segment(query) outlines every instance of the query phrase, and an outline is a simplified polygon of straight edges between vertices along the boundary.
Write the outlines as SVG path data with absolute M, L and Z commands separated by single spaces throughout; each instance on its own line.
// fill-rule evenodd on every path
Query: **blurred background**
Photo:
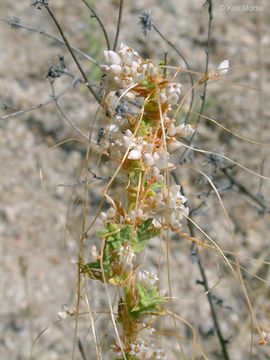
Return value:
M 71 141 L 55 146 L 64 140 L 76 136 L 51 98 L 52 88 L 47 78 L 49 67 L 59 64 L 59 55 L 64 57 L 67 70 L 78 75 L 78 71 L 65 47 L 33 30 L 43 30 L 49 34 L 60 37 L 47 12 L 31 6 L 31 1 L 15 1 L 1 0 L 0 5 L 0 117 L 0 255 L 1 276 L 0 285 L 0 359 L 29 359 L 31 344 L 44 328 L 48 328 L 35 344 L 34 359 L 42 360 L 71 358 L 74 319 L 54 323 L 63 304 L 75 307 L 77 274 L 76 255 L 76 234 L 72 216 L 80 222 L 80 205 L 72 212 L 72 205 L 83 189 L 77 184 L 85 149 L 79 142 Z M 237 134 L 268 144 L 268 147 L 250 143 L 235 137 L 209 121 L 201 118 L 195 147 L 224 154 L 256 172 L 269 177 L 270 103 L 270 39 L 269 30 L 270 12 L 267 0 L 230 2 L 226 0 L 213 1 L 213 17 L 210 50 L 209 69 L 215 69 L 222 60 L 229 59 L 231 67 L 239 67 L 228 72 L 225 79 L 263 90 L 259 92 L 227 82 L 209 82 L 204 113 Z M 269 267 L 263 262 L 270 261 L 269 233 L 270 181 L 264 181 L 240 168 L 229 169 L 229 174 L 237 180 L 237 184 L 216 169 L 229 164 L 214 158 L 206 158 L 190 151 L 187 161 L 199 167 L 209 175 L 221 191 L 222 198 L 229 213 L 236 235 L 243 275 L 259 324 L 265 332 L 270 332 Z M 145 38 L 138 18 L 144 10 L 150 11 L 155 27 L 173 43 L 185 57 L 191 69 L 204 73 L 205 69 L 208 22 L 208 9 L 201 0 L 158 0 L 138 1 L 125 0 L 124 5 L 120 41 L 136 49 L 142 57 L 150 58 L 159 64 L 167 51 L 170 65 L 186 67 L 175 51 L 152 29 Z M 200 275 L 190 255 L 190 243 L 173 237 L 171 244 L 172 253 L 170 262 L 176 311 L 193 325 L 199 336 L 201 345 L 209 359 L 222 359 L 218 342 L 214 334 L 209 306 L 202 287 L 198 283 Z M 201 255 L 206 269 L 210 286 L 214 286 L 215 305 L 232 359 L 247 359 L 250 336 L 247 308 L 240 290 L 224 263 L 214 252 L 201 250 Z M 101 64 L 106 43 L 95 18 L 91 17 L 82 1 L 51 0 L 50 5 L 71 43 Z M 197 174 L 181 170 L 177 175 L 185 189 L 191 208 L 201 207 L 194 215 L 196 222 L 224 249 L 232 251 L 232 242 L 224 216 L 217 201 L 210 188 Z M 61 108 L 82 132 L 87 132 L 97 109 L 97 104 L 84 85 L 78 83 L 72 90 L 70 77 L 61 77 L 53 82 L 56 94 L 69 87 L 69 91 L 58 100 Z M 88 2 L 93 6 L 105 25 L 112 44 L 114 39 L 118 15 L 119 0 L 93 0 Z M 86 359 L 95 359 L 87 315 L 80 318 L 78 336 L 85 344 Z M 102 183 L 96 182 L 89 190 L 89 220 L 93 217 L 100 199 Z M 97 66 L 79 56 L 82 65 L 91 81 L 100 81 L 101 74 Z M 92 280 L 90 287 L 94 294 L 93 307 L 101 311 L 107 306 L 101 290 Z M 254 342 L 254 359 L 268 359 L 256 334 Z M 159 242 L 154 241 L 150 245 L 149 261 L 155 268 Z M 168 338 L 165 345 L 171 359 L 176 359 L 174 339 Z M 193 110 L 198 113 L 201 103 L 202 87 L 197 87 Z M 14 117 L 15 111 L 37 106 L 48 102 L 46 106 Z M 190 86 L 188 75 L 181 73 L 178 78 L 186 92 Z M 93 227 L 93 238 L 89 237 L 84 249 L 88 255 L 91 244 L 98 244 Z M 166 262 L 163 258 L 162 282 L 166 284 Z M 95 127 L 94 138 L 102 125 L 102 113 Z M 100 177 L 106 175 L 106 164 L 102 163 L 99 172 Z M 190 336 L 186 327 L 180 327 L 186 337 Z M 255 196 L 255 200 L 243 191 L 243 187 Z M 197 117 L 191 114 L 189 122 L 194 123 Z M 102 328 L 104 322 L 97 320 L 97 326 Z M 75 359 L 82 359 L 78 351 Z

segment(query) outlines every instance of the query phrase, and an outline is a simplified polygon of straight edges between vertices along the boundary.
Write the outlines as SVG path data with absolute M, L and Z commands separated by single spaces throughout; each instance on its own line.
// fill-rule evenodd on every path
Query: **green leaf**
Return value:
M 131 239 L 131 243 L 133 246 L 133 251 L 136 253 L 143 251 L 149 239 L 159 234 L 159 230 L 154 228 L 149 228 L 152 223 L 153 219 L 154 218 L 149 218 L 139 226 L 138 225 L 137 232 L 137 238 L 133 238 Z
M 149 88 L 147 89 L 151 89 L 155 88 L 155 86 L 152 82 L 147 80 L 143 80 L 140 84 L 143 86 Z
M 100 269 L 100 260 L 97 260 L 97 261 L 86 264 L 86 266 L 90 268 L 91 269 Z
M 113 241 L 111 244 L 114 249 L 114 250 L 119 251 L 120 251 L 121 243 L 122 245 L 121 240 L 115 240 L 117 241 Z
M 137 303 L 130 311 L 131 316 L 135 318 L 148 314 L 154 314 L 158 315 L 159 314 L 163 314 L 160 310 L 158 304 L 161 303 L 165 303 L 166 301 L 164 298 L 157 295 L 157 287 L 154 287 L 150 290 L 145 289 L 142 285 L 138 284 L 137 285 L 137 290 L 139 299 Z
M 158 182 L 154 182 L 156 183 L 151 184 L 150 188 L 153 189 L 160 189 L 164 187 L 164 183 Z
M 148 230 L 142 233 L 140 237 L 140 241 L 148 240 L 158 235 L 159 235 L 159 229 L 157 229 L 153 228 Z
M 152 224 L 153 218 L 150 218 L 144 222 L 139 226 L 138 225 L 137 234 L 138 239 L 141 243 L 141 241 L 148 240 L 158 235 L 159 234 L 159 230 L 154 228 L 150 228 L 149 230 L 150 225 Z
M 97 233 L 101 239 L 106 233 L 107 235 L 108 231 L 107 229 L 102 229 L 104 230 L 99 230 Z
M 140 241 L 136 238 L 132 238 L 131 243 L 133 247 L 133 251 L 136 253 L 143 251 L 147 243 L 147 240 L 141 241 Z
M 139 298 L 139 304 L 144 307 L 147 307 L 155 305 L 158 303 L 163 303 L 167 301 L 162 297 L 158 296 L 157 295 L 157 287 L 155 286 L 150 290 L 149 291 L 143 287 L 143 286 L 138 283 L 137 285 L 137 289 Z
M 150 218 L 145 221 L 139 226 L 138 225 L 137 234 L 142 232 L 148 229 L 151 224 L 152 224 L 153 218 Z
M 122 241 L 127 242 L 131 240 L 131 237 L 132 227 L 133 229 L 132 225 L 123 225 L 121 228 L 120 233 L 120 237 Z
M 110 233 L 116 231 L 118 228 L 119 227 L 115 224 L 107 223 L 106 225 L 106 229 L 101 230 L 97 232 L 100 237 L 101 238 L 102 238 L 108 233 Z

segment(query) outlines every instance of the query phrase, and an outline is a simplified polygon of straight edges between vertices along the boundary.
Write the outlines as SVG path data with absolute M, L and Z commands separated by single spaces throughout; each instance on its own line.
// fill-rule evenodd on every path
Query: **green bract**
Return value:
M 130 245 L 134 253 L 138 253 L 144 250 L 148 240 L 158 235 L 160 231 L 152 226 L 153 218 L 149 218 L 140 225 L 137 229 L 136 236 L 132 236 L 133 226 L 131 225 L 122 225 L 114 224 L 107 222 L 105 229 L 98 231 L 98 235 L 99 235 L 101 239 L 106 239 L 103 251 L 103 257 L 102 261 L 104 272 L 106 276 L 107 280 L 110 280 L 113 274 L 111 266 L 118 257 L 121 246 L 126 245 Z M 96 261 L 89 263 L 86 266 L 91 270 L 97 269 L 101 269 L 100 259 Z M 120 280 L 126 278 L 125 274 L 121 274 L 113 275 L 114 283 L 120 284 Z
M 157 287 L 155 286 L 150 290 L 145 289 L 143 286 L 138 283 L 137 283 L 136 287 L 137 289 L 138 297 L 138 301 L 134 307 L 130 310 L 130 315 L 135 318 L 138 318 L 144 315 L 150 314 L 155 315 L 161 315 L 163 314 L 158 305 L 160 303 L 165 303 L 166 301 L 164 298 L 157 295 Z

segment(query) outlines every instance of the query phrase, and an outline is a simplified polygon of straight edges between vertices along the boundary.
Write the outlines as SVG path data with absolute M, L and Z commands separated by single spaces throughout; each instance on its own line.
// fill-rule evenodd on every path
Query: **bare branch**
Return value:
M 37 29 L 27 25 L 20 23 L 20 19 L 14 18 L 11 20 L 5 19 L 1 17 L 0 16 L 0 21 L 4 22 L 8 24 L 13 28 L 16 29 L 21 28 L 29 31 L 34 32 L 51 39 L 65 46 L 65 42 L 59 38 L 53 35 L 49 34 L 45 31 L 41 29 Z M 77 48 L 73 46 L 70 46 L 72 50 L 80 55 L 94 64 L 98 66 L 100 65 L 98 62 L 82 51 Z
M 84 350 L 83 345 L 80 339 L 78 339 L 77 342 L 78 348 L 79 350 L 83 360 L 87 360 Z
M 1 117 L 1 120 L 5 120 L 5 119 L 17 117 L 23 114 L 34 110 L 39 109 L 57 100 L 74 88 L 76 85 L 80 80 L 80 79 L 76 77 L 70 85 L 69 85 L 62 91 L 56 95 L 54 96 L 50 96 L 47 100 L 42 103 L 40 103 L 31 107 L 19 110 Z
M 101 28 L 105 38 L 107 44 L 107 48 L 109 51 L 110 47 L 110 43 L 108 37 L 107 32 L 105 28 L 103 23 L 100 18 L 97 14 L 93 7 L 92 8 L 86 0 L 82 0 L 83 2 L 88 8 L 92 13 L 94 15 L 91 17 L 95 17 L 97 20 Z
M 183 55 L 174 45 L 170 40 L 165 37 L 155 25 L 155 24 L 151 23 L 153 28 L 157 33 L 171 48 L 175 50 L 175 51 L 184 62 L 188 70 L 191 70 L 189 65 L 187 61 Z M 188 76 L 189 76 L 192 90 L 191 91 L 191 98 L 189 107 L 189 111 L 188 111 L 185 119 L 185 123 L 187 123 L 190 115 L 190 111 L 192 108 L 194 100 L 194 87 L 193 89 L 194 82 L 192 74 L 189 71 Z
M 221 172 L 230 180 L 231 184 L 236 186 L 241 192 L 249 197 L 259 205 L 263 213 L 270 213 L 270 209 L 265 205 L 260 196 L 257 196 L 253 194 L 242 184 L 237 181 L 233 176 L 229 174 L 226 168 L 220 168 Z
M 210 45 L 211 35 L 211 31 L 213 16 L 213 12 L 212 14 L 213 9 L 212 0 L 206 0 L 204 6 L 207 6 L 208 4 L 208 12 L 209 16 L 208 25 L 207 46 L 205 50 L 206 54 L 205 74 L 206 77 L 208 73 L 209 61 Z M 204 84 L 202 98 L 202 102 L 198 117 L 197 116 L 196 125 L 197 126 L 199 122 L 201 117 L 200 116 L 203 112 L 205 104 L 206 98 L 207 85 L 207 81 L 205 81 Z
M 65 114 L 58 103 L 58 102 L 55 96 L 52 96 L 54 101 L 62 116 L 69 124 L 73 129 L 76 132 L 81 136 L 87 141 L 89 140 L 89 137 L 82 132 Z M 53 83 L 54 82 L 50 81 L 51 89 L 52 89 L 52 93 L 54 94 L 54 90 Z
M 211 37 L 211 31 L 213 16 L 213 12 L 212 14 L 213 9 L 212 0 L 206 0 L 205 4 L 202 6 L 207 6 L 208 4 L 208 12 L 209 16 L 208 25 L 207 46 L 205 50 L 206 54 L 205 74 L 205 78 L 206 77 L 208 73 L 209 61 L 210 43 Z M 204 83 L 202 98 L 201 108 L 200 109 L 199 114 L 196 120 L 196 127 L 197 127 L 200 121 L 201 115 L 203 112 L 205 104 L 206 99 L 207 83 L 207 79 Z M 181 164 L 184 160 L 188 151 L 188 148 L 186 148 L 180 158 L 180 162 Z M 191 137 L 189 144 L 190 146 L 192 143 L 193 139 L 197 132 L 195 131 Z
M 119 37 L 121 21 L 122 17 L 122 13 L 124 0 L 120 0 L 119 11 L 117 26 L 115 39 L 113 49 L 115 51 L 117 46 Z
M 222 334 L 215 307 L 213 303 L 213 299 L 211 291 L 208 283 L 208 279 L 199 253 L 195 244 L 196 243 L 192 243 L 191 250 L 193 257 L 196 258 L 202 279 L 201 283 L 204 287 L 208 302 L 210 307 L 211 315 L 213 320 L 214 326 L 219 342 L 221 346 L 223 357 L 224 360 L 230 360 L 227 348 L 227 342 L 224 338 Z M 195 228 L 192 222 L 192 216 L 189 216 L 190 220 L 188 218 L 188 226 L 191 237 L 195 237 Z M 176 174 L 173 171 L 173 177 L 177 184 L 179 184 Z M 185 193 L 182 184 L 181 186 L 182 192 L 185 197 Z
M 99 97 L 95 92 L 90 84 L 89 85 L 88 79 L 84 71 L 81 66 L 80 62 L 79 62 L 66 37 L 59 23 L 48 5 L 44 5 L 49 14 L 56 26 L 64 42 L 68 49 L 76 64 L 84 79 L 89 90 L 97 101 L 100 102 L 100 98 Z

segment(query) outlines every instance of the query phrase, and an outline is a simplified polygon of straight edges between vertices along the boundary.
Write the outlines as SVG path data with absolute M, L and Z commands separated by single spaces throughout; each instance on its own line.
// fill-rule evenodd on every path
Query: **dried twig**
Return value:
M 62 29 L 62 28 L 56 18 L 48 5 L 44 5 L 49 14 L 56 26 L 64 42 L 67 47 L 77 66 L 79 70 L 85 81 L 87 87 L 97 101 L 100 102 L 100 98 L 99 97 L 95 92 L 90 84 L 89 85 L 88 79 L 84 71 L 81 66 L 80 62 L 79 62 L 66 37 Z
M 223 337 L 214 305 L 213 300 L 206 273 L 200 255 L 198 251 L 195 243 L 192 243 L 191 248 L 191 253 L 193 258 L 196 259 L 202 279 L 201 283 L 204 287 L 207 298 L 210 308 L 211 314 L 216 332 L 220 343 L 223 355 L 224 360 L 230 360 L 227 349 L 227 341 Z M 191 237 L 195 237 L 195 228 L 193 222 L 192 214 L 190 214 L 187 222 L 190 234 Z M 175 183 L 180 185 L 182 193 L 185 197 L 185 192 L 183 187 L 174 171 L 173 170 L 172 175 Z
M 204 287 L 207 298 L 209 304 L 215 330 L 221 347 L 224 360 L 230 360 L 229 355 L 227 349 L 227 341 L 223 337 L 217 315 L 215 307 L 213 303 L 213 299 L 210 288 L 208 282 L 207 276 L 199 253 L 195 244 L 196 243 L 192 243 L 191 247 L 191 251 L 193 258 L 196 258 L 199 269 L 202 279 L 201 283 Z M 192 216 L 189 216 L 190 220 L 188 218 L 188 226 L 191 237 L 195 237 L 195 230 L 194 226 L 192 222 Z M 173 171 L 173 176 L 177 184 L 179 183 L 176 175 Z M 181 186 L 183 195 L 186 196 L 184 191 L 183 186 Z
M 82 132 L 65 114 L 61 108 L 57 100 L 59 100 L 53 95 L 52 97 L 63 118 L 64 118 L 73 129 L 76 132 L 88 142 L 89 141 L 89 137 Z M 50 81 L 51 89 L 52 89 L 52 93 L 54 94 L 54 90 L 53 83 L 54 82 Z
M 97 20 L 101 28 L 104 35 L 106 42 L 108 51 L 110 48 L 110 44 L 106 29 L 105 28 L 103 23 L 100 18 L 97 14 L 93 7 L 91 6 L 90 5 L 86 0 L 82 0 L 83 2 L 88 8 L 92 13 L 93 14 L 92 17 L 95 17 Z
M 202 6 L 207 6 L 208 4 L 208 11 L 209 17 L 208 24 L 207 45 L 206 49 L 205 50 L 206 54 L 205 73 L 205 77 L 206 77 L 208 73 L 209 61 L 210 43 L 211 37 L 211 31 L 213 16 L 213 7 L 212 0 L 206 0 L 205 4 Z M 201 97 L 202 99 L 201 107 L 199 113 L 199 114 L 196 120 L 196 127 L 197 127 L 200 121 L 200 119 L 204 109 L 206 98 L 207 85 L 207 81 L 208 80 L 204 81 L 203 93 Z M 181 164 L 184 160 L 189 150 L 190 149 L 186 148 L 180 158 L 180 162 Z M 191 137 L 190 142 L 189 140 L 189 145 L 191 145 L 194 138 L 197 132 L 195 131 Z
M 87 360 L 84 350 L 83 345 L 80 339 L 78 339 L 77 342 L 78 348 L 83 360 Z
M 206 56 L 205 71 L 205 75 L 206 77 L 208 73 L 209 61 L 210 45 L 211 35 L 211 28 L 213 17 L 213 12 L 212 14 L 213 9 L 212 0 L 206 0 L 205 5 L 206 7 L 208 4 L 208 9 L 209 17 L 208 26 L 207 45 L 206 50 L 205 48 Z M 197 126 L 200 120 L 201 116 L 200 116 L 203 112 L 205 104 L 206 98 L 207 85 L 207 81 L 205 81 L 204 84 L 202 98 L 202 102 L 198 117 L 197 116 L 196 125 Z
M 228 173 L 227 168 L 219 168 L 222 173 L 230 180 L 231 184 L 236 186 L 241 192 L 249 197 L 259 205 L 263 213 L 270 213 L 270 209 L 265 205 L 261 197 L 262 196 L 257 196 L 253 194 L 242 184 L 237 181 L 233 176 Z
M 66 87 L 63 91 L 59 92 L 57 95 L 53 96 L 52 96 L 42 103 L 40 103 L 31 107 L 30 107 L 16 111 L 12 113 L 5 115 L 4 116 L 0 118 L 1 120 L 5 120 L 5 119 L 17 117 L 23 114 L 34 110 L 39 109 L 53 102 L 58 100 L 67 93 L 75 87 L 76 85 L 80 80 L 79 78 L 75 77 L 72 83 Z
M 124 0 L 120 0 L 119 11 L 117 26 L 115 38 L 113 49 L 115 52 L 118 42 L 119 36 L 121 23 L 122 15 L 123 6 Z
M 152 26 L 153 28 L 157 33 L 169 46 L 175 50 L 175 51 L 183 61 L 185 64 L 187 69 L 190 70 L 192 70 L 191 69 L 187 61 L 183 55 L 170 40 L 165 37 L 156 26 L 152 23 Z M 194 87 L 193 89 L 194 82 L 192 74 L 189 71 L 188 76 L 189 76 L 192 90 L 191 91 L 191 98 L 189 107 L 189 111 L 188 111 L 185 119 L 185 123 L 187 123 L 190 115 L 190 111 L 192 108 L 194 100 Z
M 65 42 L 59 38 L 53 35 L 49 34 L 45 31 L 41 29 L 37 29 L 27 25 L 20 23 L 20 21 L 18 18 L 14 18 L 10 20 L 0 17 L 0 21 L 4 22 L 10 25 L 12 28 L 17 29 L 21 28 L 29 31 L 34 32 L 51 39 L 65 46 Z M 70 45 L 70 46 L 72 50 L 91 62 L 99 67 L 99 63 L 88 55 L 82 51 L 75 47 Z

